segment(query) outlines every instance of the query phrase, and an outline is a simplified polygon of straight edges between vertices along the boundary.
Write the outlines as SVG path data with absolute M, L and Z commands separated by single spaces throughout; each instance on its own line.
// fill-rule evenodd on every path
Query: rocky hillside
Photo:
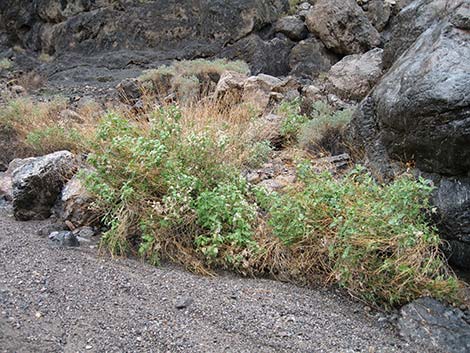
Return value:
M 74 248 L 100 239 L 101 248 L 114 256 L 138 256 L 156 266 L 162 261 L 176 262 L 193 272 L 208 275 L 226 269 L 243 276 L 260 276 L 305 285 L 334 285 L 371 306 L 389 312 L 401 309 L 398 329 L 408 341 L 451 352 L 466 352 L 470 347 L 468 332 L 469 287 L 453 271 L 470 273 L 470 61 L 470 2 L 466 0 L 237 0 L 233 1 L 69 0 L 5 0 L 0 3 L 0 150 L 0 200 L 18 221 L 55 219 L 40 231 L 51 247 Z

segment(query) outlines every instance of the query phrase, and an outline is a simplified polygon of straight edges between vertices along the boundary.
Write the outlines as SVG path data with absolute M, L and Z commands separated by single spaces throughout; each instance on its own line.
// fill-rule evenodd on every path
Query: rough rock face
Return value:
M 293 75 L 299 76 L 310 79 L 315 78 L 322 72 L 327 72 L 339 59 L 337 56 L 328 51 L 322 42 L 315 38 L 309 38 L 300 42 L 294 47 L 292 49 L 289 56 L 289 67 Z
M 392 22 L 392 30 L 390 38 L 385 44 L 384 49 L 384 66 L 388 68 L 411 46 L 422 33 L 440 20 L 444 16 L 454 11 L 455 7 L 463 2 L 457 0 L 415 0 L 406 7 L 396 16 Z
M 51 215 L 51 209 L 58 197 L 66 180 L 71 177 L 76 168 L 76 163 L 74 155 L 67 151 L 60 151 L 45 156 L 29 159 L 27 163 L 14 170 L 12 177 L 13 203 L 14 215 L 18 220 L 45 219 Z
M 368 18 L 371 23 L 379 32 L 383 31 L 386 26 L 387 25 L 392 14 L 392 8 L 391 4 L 383 0 L 371 0 L 369 1 L 362 1 L 361 6 L 364 11 L 365 11 Z
M 252 34 L 247 37 L 240 40 L 234 44 L 226 47 L 219 56 L 235 60 L 242 60 L 246 62 L 250 65 L 251 71 L 254 74 L 264 73 L 270 75 L 279 76 L 287 74 L 289 71 L 288 59 L 289 53 L 295 43 L 281 33 L 269 40 L 263 40 L 258 34 Z
M 308 31 L 304 21 L 295 16 L 286 16 L 279 19 L 276 23 L 274 27 L 275 31 L 282 33 L 291 39 L 291 40 L 298 41 L 305 39 L 308 35 Z
M 343 59 L 332 67 L 328 73 L 327 82 L 327 87 L 341 98 L 345 99 L 362 100 L 375 85 L 381 77 L 383 71 L 382 66 L 382 49 L 376 48 L 362 55 L 356 54 L 344 57 Z
M 97 222 L 97 218 L 95 213 L 90 208 L 93 198 L 87 191 L 77 176 L 75 176 L 67 182 L 63 188 L 62 192 L 58 201 L 54 208 L 55 212 L 60 219 L 64 221 L 68 221 L 72 223 L 74 227 L 88 226 Z
M 320 38 L 327 48 L 332 50 L 337 53 L 345 55 L 365 52 L 380 45 L 380 35 L 376 29 L 370 22 L 364 12 L 355 0 L 318 0 L 308 14 L 306 20 L 308 30 Z
M 411 303 L 406 305 L 401 309 L 398 324 L 401 335 L 406 339 L 412 342 L 416 342 L 424 345 L 424 347 L 434 348 L 451 353 L 462 353 L 470 351 L 470 317 L 466 316 L 461 310 L 446 306 L 435 300 L 426 296 L 426 298 L 421 298 Z
M 69 0 L 65 1 L 47 0 L 2 0 L 0 4 L 0 13 L 4 18 L 7 26 L 11 45 L 17 44 L 26 48 L 57 56 L 64 67 L 56 67 L 54 72 L 81 63 L 99 63 L 109 68 L 126 68 L 135 65 L 145 66 L 157 62 L 163 63 L 167 60 L 217 56 L 225 47 L 260 31 L 266 26 L 275 22 L 287 10 L 288 0 L 236 0 L 232 1 L 214 0 L 195 1 L 191 0 L 150 1 L 132 0 L 119 1 L 103 0 Z
M 462 195 L 468 195 L 469 186 L 465 181 L 470 172 L 470 60 L 470 37 L 464 19 L 468 17 L 468 2 L 453 12 L 453 17 L 435 24 L 421 35 L 416 41 L 397 61 L 372 92 L 363 102 L 353 118 L 351 132 L 358 144 L 364 146 L 372 166 L 385 175 L 390 172 L 390 158 L 403 161 L 414 161 L 421 171 L 449 177 L 454 187 L 459 189 L 459 198 L 454 192 L 442 191 L 437 205 L 441 207 L 440 211 L 443 218 L 440 223 L 441 232 L 447 239 L 461 242 L 462 246 L 470 247 L 469 237 L 470 217 L 468 210 L 468 200 Z M 468 268 L 468 260 L 458 263 Z

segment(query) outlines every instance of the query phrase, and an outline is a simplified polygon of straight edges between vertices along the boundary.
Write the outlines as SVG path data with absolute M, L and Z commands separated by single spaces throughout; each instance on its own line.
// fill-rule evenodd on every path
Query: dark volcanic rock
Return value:
M 440 223 L 441 234 L 449 240 L 467 243 L 470 232 L 470 220 L 468 196 L 468 177 L 470 173 L 470 60 L 470 37 L 467 30 L 458 27 L 447 20 L 443 20 L 425 31 L 416 41 L 397 61 L 361 105 L 354 115 L 351 126 L 351 133 L 357 144 L 365 147 L 371 166 L 384 175 L 391 175 L 393 171 L 391 160 L 414 161 L 418 169 L 425 172 L 437 174 L 451 179 L 443 179 L 436 201 L 441 216 Z M 466 4 L 454 12 L 459 15 L 459 24 L 464 23 Z M 452 258 L 456 264 L 460 257 L 459 265 L 469 268 L 468 260 L 460 256 Z M 459 253 L 464 254 L 459 246 Z
M 403 307 L 400 312 L 400 316 L 398 323 L 401 335 L 409 341 L 421 344 L 428 349 L 432 347 L 451 353 L 465 353 L 470 351 L 470 324 L 462 311 L 451 307 L 446 306 L 434 299 L 428 297 L 421 298 Z
M 364 12 L 357 3 L 356 0 L 318 0 L 308 14 L 306 20 L 308 30 L 320 38 L 327 48 L 344 55 L 360 53 L 364 52 L 376 47 L 380 44 L 380 36 L 378 32 L 370 22 Z
M 392 30 L 390 38 L 386 43 L 384 47 L 384 66 L 388 68 L 410 47 L 423 32 L 439 21 L 448 14 L 453 12 L 456 6 L 463 2 L 460 0 L 416 0 L 406 7 L 396 16 L 392 22 Z
M 72 175 L 76 168 L 76 163 L 75 158 L 69 151 L 60 151 L 45 156 L 29 159 L 27 163 L 14 170 L 12 178 L 13 198 L 13 203 L 14 215 L 18 220 L 45 219 L 51 215 L 51 209 L 57 199 L 66 180 Z
M 304 22 L 299 18 L 295 16 L 287 16 L 282 18 L 277 21 L 274 28 L 276 32 L 282 33 L 291 39 L 291 40 L 298 41 L 305 39 L 308 35 L 308 31 L 306 26 Z
M 312 37 L 298 43 L 292 50 L 289 56 L 289 67 L 291 70 L 291 74 L 311 79 L 317 77 L 320 73 L 327 72 L 331 67 L 333 65 L 339 61 L 339 57 L 328 51 L 324 45 L 319 39 Z

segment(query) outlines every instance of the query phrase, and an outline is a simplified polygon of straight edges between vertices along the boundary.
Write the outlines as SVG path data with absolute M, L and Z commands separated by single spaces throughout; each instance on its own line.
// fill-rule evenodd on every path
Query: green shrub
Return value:
M 164 256 L 188 265 L 204 268 L 213 263 L 227 264 L 229 260 L 234 266 L 234 254 L 252 245 L 252 225 L 256 217 L 255 206 L 249 202 L 250 194 L 245 181 L 241 179 L 239 171 L 226 159 L 216 157 L 230 147 L 226 138 L 215 139 L 208 131 L 183 133 L 181 111 L 175 107 L 165 107 L 151 115 L 149 126 L 145 128 L 113 114 L 108 115 L 99 128 L 93 154 L 88 159 L 96 171 L 86 176 L 86 186 L 98 197 L 98 204 L 104 212 L 104 222 L 110 228 L 104 237 L 104 243 L 113 254 L 122 255 L 137 247 L 138 253 L 156 263 Z
M 427 223 L 426 213 L 431 211 L 428 202 L 432 187 L 424 180 L 415 181 L 411 176 L 402 176 L 389 185 L 380 185 L 363 169 L 358 167 L 338 181 L 329 173 L 315 174 L 309 164 L 300 165 L 299 173 L 302 183 L 300 187 L 291 189 L 286 194 L 268 198 L 269 221 L 274 234 L 288 246 L 294 246 L 298 243 L 310 251 L 309 260 L 318 264 L 318 270 L 353 293 L 369 302 L 391 307 L 408 302 L 420 296 L 425 295 L 452 300 L 457 297 L 459 286 L 458 281 L 449 271 L 439 251 L 440 240 L 434 228 Z
M 284 101 L 279 107 L 277 111 L 278 114 L 284 117 L 281 126 L 280 133 L 288 143 L 296 142 L 303 125 L 307 122 L 309 118 L 305 115 L 300 114 L 300 102 L 299 98 L 291 101 Z
M 320 150 L 335 151 L 343 143 L 342 138 L 344 130 L 349 123 L 353 113 L 353 109 L 340 110 L 336 110 L 326 103 L 318 101 L 313 104 L 310 120 L 303 124 L 298 132 L 298 141 L 301 148 L 313 150 Z

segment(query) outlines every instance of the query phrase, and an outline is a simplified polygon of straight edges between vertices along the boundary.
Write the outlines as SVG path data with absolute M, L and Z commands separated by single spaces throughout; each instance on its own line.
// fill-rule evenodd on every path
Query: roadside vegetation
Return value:
M 94 106 L 79 112 L 83 121 L 60 126 L 60 114 L 67 106 L 61 99 L 42 105 L 24 99 L 12 101 L 0 111 L 0 124 L 15 129 L 24 143 L 39 154 L 61 149 L 87 153 L 92 170 L 81 176 L 88 189 L 95 197 L 106 231 L 102 238 L 102 248 L 115 256 L 139 256 L 156 265 L 165 260 L 174 261 L 197 273 L 212 275 L 220 267 L 251 276 L 264 276 L 302 284 L 336 284 L 348 290 L 352 295 L 375 305 L 389 309 L 426 295 L 456 303 L 461 300 L 462 285 L 449 268 L 439 248 L 441 242 L 435 228 L 429 222 L 432 213 L 429 198 L 433 188 L 428 181 L 405 174 L 388 184 L 379 184 L 365 168 L 357 165 L 340 175 L 316 171 L 307 153 L 296 160 L 297 180 L 281 191 L 271 192 L 247 182 L 242 173 L 268 161 L 273 151 L 269 141 L 253 141 L 251 129 L 257 116 L 248 105 L 227 105 L 208 96 L 196 103 L 149 105 L 137 112 L 117 110 L 101 114 L 98 123 Z M 351 111 L 336 111 L 323 102 L 315 102 L 311 114 L 307 116 L 300 113 L 300 101 L 284 102 L 276 111 L 285 118 L 280 129 L 287 146 L 311 151 L 331 150 L 329 143 L 338 144 L 351 116 Z M 172 73 L 172 85 L 193 75 L 194 69 L 220 74 L 230 63 L 216 63 L 214 70 L 206 61 L 184 67 L 166 67 L 146 74 L 144 81 L 156 82 L 167 71 Z

